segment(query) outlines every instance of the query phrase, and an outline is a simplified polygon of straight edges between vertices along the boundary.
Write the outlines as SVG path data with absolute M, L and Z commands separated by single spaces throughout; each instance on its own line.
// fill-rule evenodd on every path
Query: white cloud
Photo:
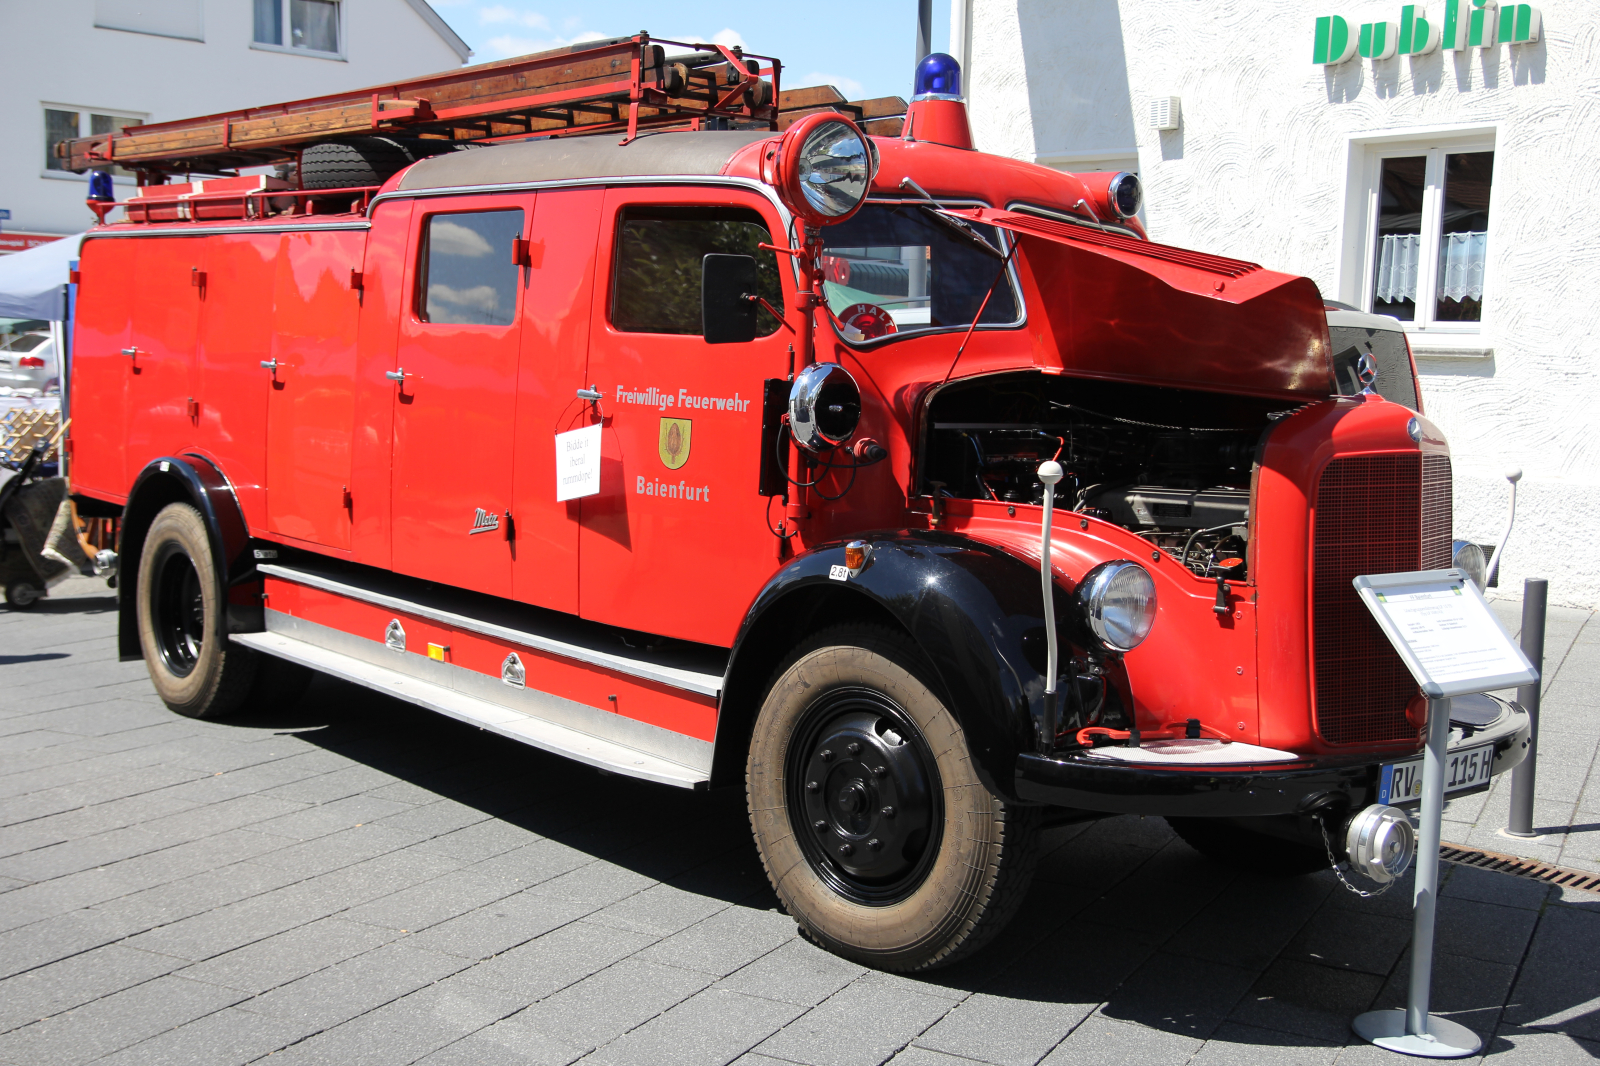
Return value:
M 605 35 L 590 31 L 586 31 L 569 38 L 556 37 L 546 38 L 530 38 L 507 34 L 495 37 L 488 41 L 486 46 L 488 54 L 493 58 L 508 58 L 566 47 L 573 44 L 606 39 Z
M 848 100 L 860 100 L 864 95 L 864 86 L 856 79 L 841 75 L 821 72 L 811 72 L 791 82 L 788 78 L 784 78 L 784 89 L 790 89 L 824 85 L 831 85 L 838 89 Z
M 551 27 L 547 17 L 537 12 L 520 12 L 501 4 L 497 4 L 479 9 L 478 16 L 480 23 L 487 24 L 513 23 L 535 29 L 549 31 Z
M 499 307 L 499 294 L 493 286 L 487 284 L 460 289 L 436 282 L 428 285 L 428 301 L 429 305 L 442 304 L 456 308 L 458 314 L 463 311 L 476 312 L 484 316 L 491 316 Z
M 492 250 L 486 238 L 476 231 L 454 222 L 437 220 L 430 226 L 429 237 L 431 249 L 445 255 L 475 258 L 491 255 Z

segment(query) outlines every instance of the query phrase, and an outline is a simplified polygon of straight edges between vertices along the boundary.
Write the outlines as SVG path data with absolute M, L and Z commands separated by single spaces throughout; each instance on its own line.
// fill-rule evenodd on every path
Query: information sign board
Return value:
M 556 498 L 558 502 L 595 495 L 600 492 L 601 442 L 602 425 L 596 424 L 555 435 L 557 469 L 556 484 Z
M 1418 683 L 1425 697 L 1436 699 L 1532 684 L 1539 678 L 1536 670 L 1499 624 L 1477 586 L 1459 569 L 1358 576 L 1353 585 Z

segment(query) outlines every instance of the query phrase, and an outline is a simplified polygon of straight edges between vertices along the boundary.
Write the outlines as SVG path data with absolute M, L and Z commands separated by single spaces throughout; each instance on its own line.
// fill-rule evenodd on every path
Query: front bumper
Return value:
M 1015 767 L 1014 792 L 1022 801 L 1108 813 L 1196 817 L 1254 817 L 1300 813 L 1338 803 L 1356 811 L 1376 801 L 1381 764 L 1414 757 L 1414 753 L 1398 753 L 1361 761 L 1324 759 L 1235 769 L 1197 768 L 1187 769 L 1113 763 L 1076 754 L 1057 756 L 1020 754 Z M 1495 755 L 1490 779 L 1522 763 L 1529 747 L 1530 723 L 1526 711 L 1516 704 L 1488 696 L 1476 698 L 1498 705 L 1499 715 L 1480 725 L 1459 725 L 1452 719 L 1450 750 L 1495 742 Z

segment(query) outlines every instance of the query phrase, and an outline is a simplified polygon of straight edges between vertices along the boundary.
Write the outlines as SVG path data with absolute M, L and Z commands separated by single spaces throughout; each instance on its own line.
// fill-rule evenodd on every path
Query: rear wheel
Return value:
M 136 593 L 136 614 L 142 650 L 155 689 L 170 709 L 192 718 L 218 718 L 237 710 L 248 696 L 257 671 L 257 657 L 251 650 L 228 642 L 225 630 L 226 595 L 216 575 L 209 538 L 200 512 L 188 504 L 174 503 L 162 508 L 147 531 L 140 562 Z
M 768 691 L 755 727 L 746 773 L 751 824 L 766 871 L 783 904 L 810 938 L 838 954 L 875 967 L 906 972 L 950 963 L 977 950 L 1002 928 L 1025 896 L 1036 859 L 1038 809 L 1011 806 L 987 791 L 976 774 L 961 727 L 928 682 L 929 673 L 914 645 L 898 633 L 878 627 L 841 627 L 816 636 L 782 668 Z
M 1254 830 L 1229 819 L 1168 817 L 1167 822 L 1185 843 L 1207 857 L 1232 867 L 1275 876 L 1298 876 L 1329 868 L 1330 864 L 1326 848 L 1319 848 Z

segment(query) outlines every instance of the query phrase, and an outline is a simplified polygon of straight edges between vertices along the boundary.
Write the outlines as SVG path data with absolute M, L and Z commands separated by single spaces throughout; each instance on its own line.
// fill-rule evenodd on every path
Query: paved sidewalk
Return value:
M 1375 901 L 1352 897 L 1329 874 L 1282 881 L 1242 875 L 1194 855 L 1157 819 L 1122 818 L 1051 831 L 1036 886 L 1011 929 L 979 960 L 922 979 L 871 973 L 802 942 L 765 884 L 737 793 L 691 794 L 608 776 L 354 688 L 321 679 L 298 706 L 255 721 L 206 724 L 171 715 L 153 696 L 141 663 L 115 663 L 113 602 L 100 582 L 76 581 L 29 613 L 0 613 L 0 1061 L 13 1066 L 272 1063 L 383 1064 L 816 1064 L 820 1066 L 1126 1063 L 1396 1063 L 1387 1053 L 1349 1042 L 1348 1020 L 1361 1011 L 1404 1001 L 1410 881 Z M 1600 1056 L 1600 899 L 1476 870 L 1448 868 L 1441 903 L 1434 1007 L 1485 1034 L 1497 1063 L 1579 1063 Z M 1597 622 L 1552 617 L 1542 820 L 1561 830 L 1539 843 L 1572 865 L 1591 855 L 1585 785 L 1595 743 L 1585 710 L 1596 705 Z M 1461 835 L 1492 833 L 1498 792 L 1480 804 L 1451 806 Z

